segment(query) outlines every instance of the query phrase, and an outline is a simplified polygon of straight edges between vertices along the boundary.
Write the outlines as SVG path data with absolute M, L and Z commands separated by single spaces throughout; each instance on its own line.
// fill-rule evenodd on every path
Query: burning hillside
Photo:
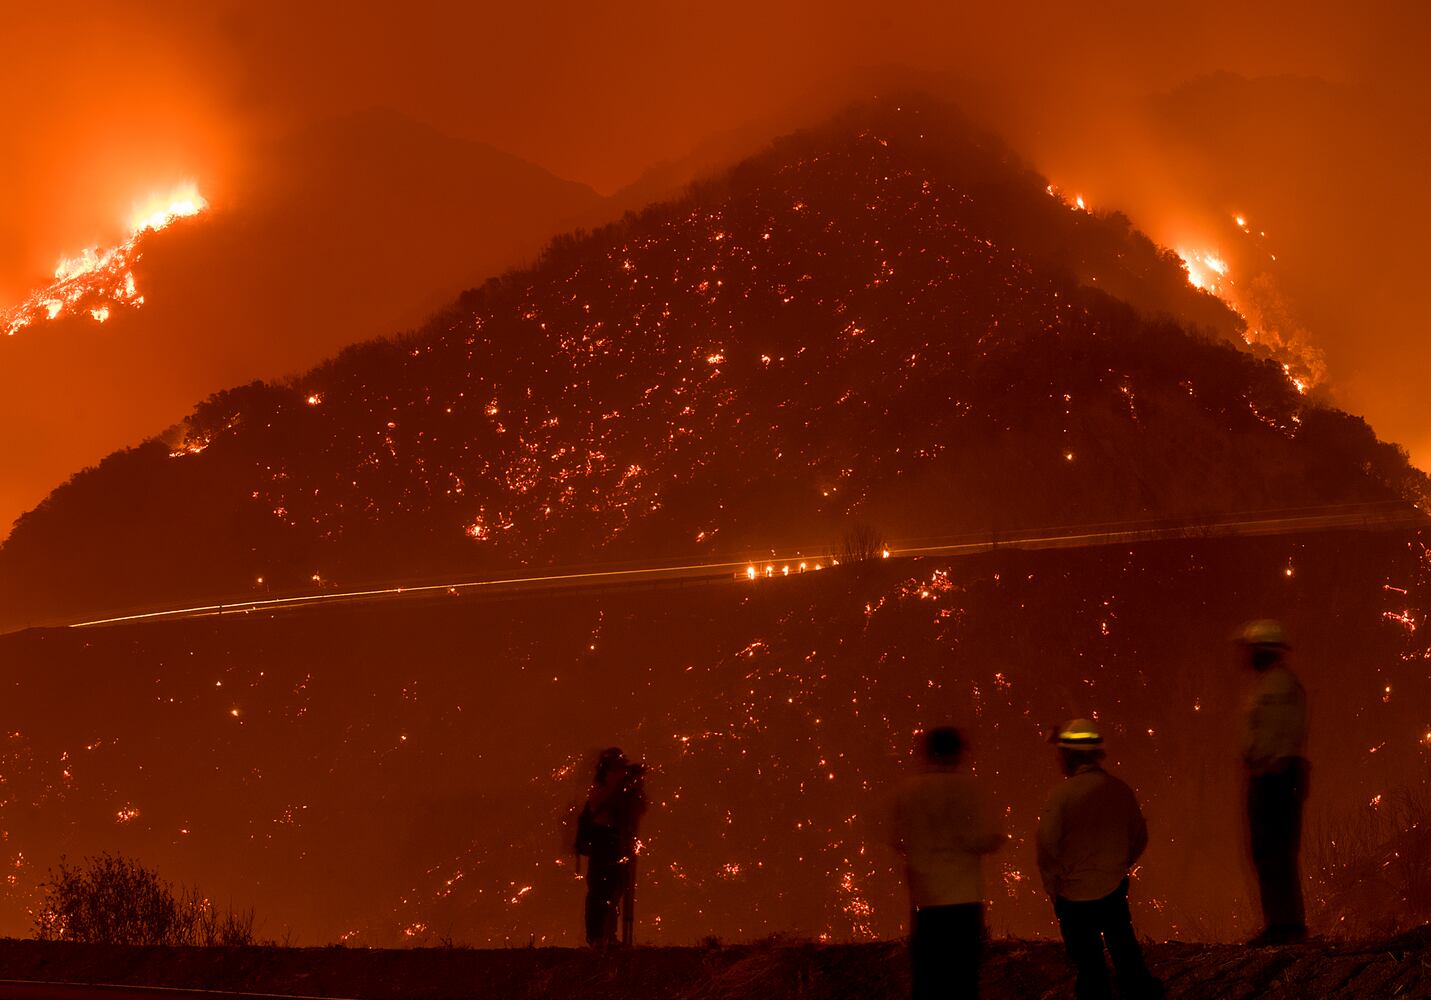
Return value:
M 1237 252 L 1233 254 L 1204 246 L 1194 249 L 1185 243 L 1177 243 L 1176 252 L 1191 287 L 1217 298 L 1240 319 L 1240 337 L 1256 356 L 1270 359 L 1279 364 L 1298 392 L 1305 394 L 1318 386 L 1325 379 L 1326 363 L 1322 350 L 1312 345 L 1306 333 L 1297 326 L 1280 291 L 1278 278 L 1270 269 L 1277 257 L 1267 249 L 1267 232 L 1253 230 L 1247 217 L 1238 213 L 1231 218 L 1232 225 L 1221 234 Z M 1087 213 L 1093 210 L 1082 194 L 1069 193 L 1051 184 L 1045 190 L 1071 210 Z M 1086 278 L 1096 284 L 1099 277 L 1090 273 Z
M 143 254 L 143 241 L 147 234 L 164 229 L 177 220 L 197 215 L 209 206 L 193 183 L 186 183 L 161 196 L 151 196 L 134 207 L 128 220 L 128 236 L 121 242 L 109 248 L 89 247 L 77 255 L 62 257 L 54 270 L 54 283 L 32 293 L 24 302 L 0 313 L 0 329 L 9 337 L 28 327 L 67 316 L 87 313 L 97 323 L 106 323 L 114 309 L 141 307 L 146 300 L 136 284 L 134 268 Z
M 129 242 L 149 215 L 192 200 L 193 191 L 170 192 L 115 219 L 115 234 L 76 256 L 79 266 L 99 269 L 59 288 L 48 287 L 54 266 L 10 277 L 11 297 L 0 300 L 0 451 L 7 457 L 0 481 L 0 540 L 17 517 L 77 470 L 159 431 L 190 410 L 195 400 L 230 385 L 306 369 L 348 344 L 415 326 L 466 288 L 534 256 L 555 232 L 619 216 L 613 204 L 584 188 L 480 143 L 456 140 L 392 113 L 340 117 L 281 132 L 252 151 L 250 167 L 238 172 L 211 167 L 201 191 L 216 206 Z M 78 190 L 64 207 L 79 216 L 86 200 Z M 5 312 L 27 295 L 19 290 L 43 284 L 24 307 Z M 83 232 L 109 218 L 85 214 Z M 26 320 L 9 338 L 2 331 Z M 54 251 L 82 245 L 56 242 Z
M 151 442 L 77 477 L 19 523 L 0 555 L 0 586 L 8 624 L 175 597 L 194 599 L 299 587 L 600 559 L 757 558 L 773 547 L 820 551 L 858 518 L 899 537 L 1419 496 L 1425 481 L 1361 422 L 1308 401 L 1279 366 L 1239 352 L 1246 324 L 1219 300 L 1192 287 L 1178 255 L 1156 247 L 1120 216 L 1067 210 L 998 143 L 957 123 L 944 108 L 883 103 L 790 138 L 691 195 L 590 235 L 558 239 L 535 268 L 483 285 L 414 337 L 361 345 L 287 385 L 254 385 L 213 396 L 169 443 Z

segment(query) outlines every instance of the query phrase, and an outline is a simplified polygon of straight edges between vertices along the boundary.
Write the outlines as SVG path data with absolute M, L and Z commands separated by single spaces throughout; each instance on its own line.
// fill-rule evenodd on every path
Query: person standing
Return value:
M 585 934 L 588 944 L 603 951 L 617 942 L 617 913 L 623 903 L 630 908 L 638 824 L 646 808 L 640 765 L 630 765 L 621 749 L 613 747 L 602 751 L 599 757 L 592 785 L 577 824 L 576 853 L 587 857 L 587 892 L 584 911 Z
M 966 746 L 957 728 L 935 728 L 925 735 L 925 769 L 901 783 L 895 797 L 891 844 L 904 857 L 912 911 L 910 939 L 912 995 L 916 1000 L 978 997 L 980 959 L 984 940 L 982 856 L 1001 847 L 1006 837 L 974 778 L 958 769 Z
M 1110 979 L 1104 957 L 1105 943 L 1117 975 L 1121 995 L 1129 1000 L 1162 997 L 1163 985 L 1148 970 L 1132 924 L 1128 901 L 1130 870 L 1147 846 L 1147 826 L 1132 788 L 1103 769 L 1103 738 L 1097 723 L 1079 718 L 1060 727 L 1054 735 L 1065 780 L 1052 791 L 1040 819 L 1037 834 L 1037 856 L 1043 883 L 1052 901 L 1066 951 L 1076 970 L 1075 994 L 1078 1000 L 1101 1000 L 1112 996 Z
M 1285 662 L 1289 647 L 1282 624 L 1271 619 L 1248 622 L 1237 638 L 1255 679 L 1244 716 L 1242 757 L 1247 773 L 1246 807 L 1252 860 L 1257 873 L 1264 928 L 1249 944 L 1260 946 L 1286 944 L 1304 940 L 1307 935 L 1299 862 L 1303 807 L 1307 794 L 1310 769 L 1304 754 L 1307 731 L 1307 706 L 1304 688 Z

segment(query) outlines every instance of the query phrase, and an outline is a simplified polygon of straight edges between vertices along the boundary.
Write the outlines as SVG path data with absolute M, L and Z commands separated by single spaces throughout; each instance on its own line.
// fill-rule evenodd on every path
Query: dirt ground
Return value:
M 782 941 L 726 947 L 639 948 L 606 956 L 570 949 L 473 950 L 458 948 L 387 950 L 258 947 L 241 949 L 137 948 L 5 940 L 0 941 L 0 979 L 163 986 L 369 1000 L 454 1000 L 464 998 L 527 1000 L 556 997 L 578 1000 L 829 1000 L 836 998 L 893 998 L 907 995 L 905 953 L 901 944 L 822 945 Z M 1431 996 L 1431 926 L 1393 940 L 1361 944 L 1323 943 L 1259 950 L 1232 945 L 1152 944 L 1149 962 L 1169 987 L 1169 997 L 1196 998 L 1383 998 Z M 1071 996 L 1071 975 L 1055 942 L 996 941 L 990 946 L 984 972 L 984 996 L 996 1000 L 1052 1000 Z

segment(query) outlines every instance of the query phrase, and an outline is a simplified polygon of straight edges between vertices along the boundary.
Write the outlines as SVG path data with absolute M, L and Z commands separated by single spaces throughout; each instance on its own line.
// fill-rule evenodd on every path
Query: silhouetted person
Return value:
M 939 727 L 926 734 L 924 771 L 903 781 L 896 794 L 891 842 L 904 857 L 912 909 L 910 943 L 913 996 L 916 1000 L 959 997 L 978 998 L 979 964 L 984 938 L 982 856 L 999 848 L 1006 840 L 995 813 L 988 805 L 974 778 L 958 770 L 965 746 L 957 729 Z
M 1248 772 L 1246 804 L 1252 857 L 1258 878 L 1265 929 L 1249 943 L 1256 945 L 1278 945 L 1303 940 L 1307 933 L 1299 867 L 1303 805 L 1308 791 L 1309 763 L 1303 755 L 1307 731 L 1306 695 L 1303 687 L 1284 661 L 1289 647 L 1281 624 L 1265 619 L 1247 624 L 1238 638 L 1256 678 L 1244 717 L 1243 760 Z
M 1077 972 L 1075 993 L 1078 1000 L 1101 1000 L 1112 996 L 1110 979 L 1104 957 L 1105 943 L 1116 972 L 1121 995 L 1128 1000 L 1163 996 L 1163 984 L 1149 973 L 1133 928 L 1128 902 L 1129 871 L 1147 845 L 1147 827 L 1135 794 L 1128 785 L 1103 770 L 1103 738 L 1096 723 L 1079 718 L 1059 728 L 1054 736 L 1066 779 L 1052 791 L 1040 819 L 1037 836 L 1038 863 L 1045 888 L 1050 895 L 1068 955 Z
M 588 858 L 585 928 L 588 943 L 602 950 L 616 943 L 617 915 L 624 899 L 629 911 L 632 889 L 637 828 L 646 806 L 640 766 L 629 764 L 620 748 L 608 748 L 600 753 L 592 785 L 578 822 L 576 852 Z

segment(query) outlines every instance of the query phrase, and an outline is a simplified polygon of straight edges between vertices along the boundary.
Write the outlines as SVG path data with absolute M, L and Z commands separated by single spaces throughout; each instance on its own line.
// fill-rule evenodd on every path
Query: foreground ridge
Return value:
M 576 1000 L 624 998 L 818 1000 L 857 996 L 876 1000 L 907 996 L 905 950 L 898 942 L 832 946 L 787 940 L 728 947 L 640 948 L 604 957 L 586 950 L 519 948 L 480 950 L 453 947 L 394 950 L 327 948 L 140 948 L 8 940 L 0 946 L 0 988 L 18 980 L 48 983 L 87 983 L 379 1000 L 566 997 Z M 1166 982 L 1169 998 L 1321 997 L 1359 999 L 1424 996 L 1431 987 L 1431 927 L 1392 939 L 1340 944 L 1321 942 L 1272 949 L 1166 942 L 1148 945 L 1149 965 Z M 983 972 L 983 995 L 998 1000 L 1043 1000 L 1067 995 L 1070 978 L 1060 946 L 1053 941 L 1006 939 L 992 943 Z

